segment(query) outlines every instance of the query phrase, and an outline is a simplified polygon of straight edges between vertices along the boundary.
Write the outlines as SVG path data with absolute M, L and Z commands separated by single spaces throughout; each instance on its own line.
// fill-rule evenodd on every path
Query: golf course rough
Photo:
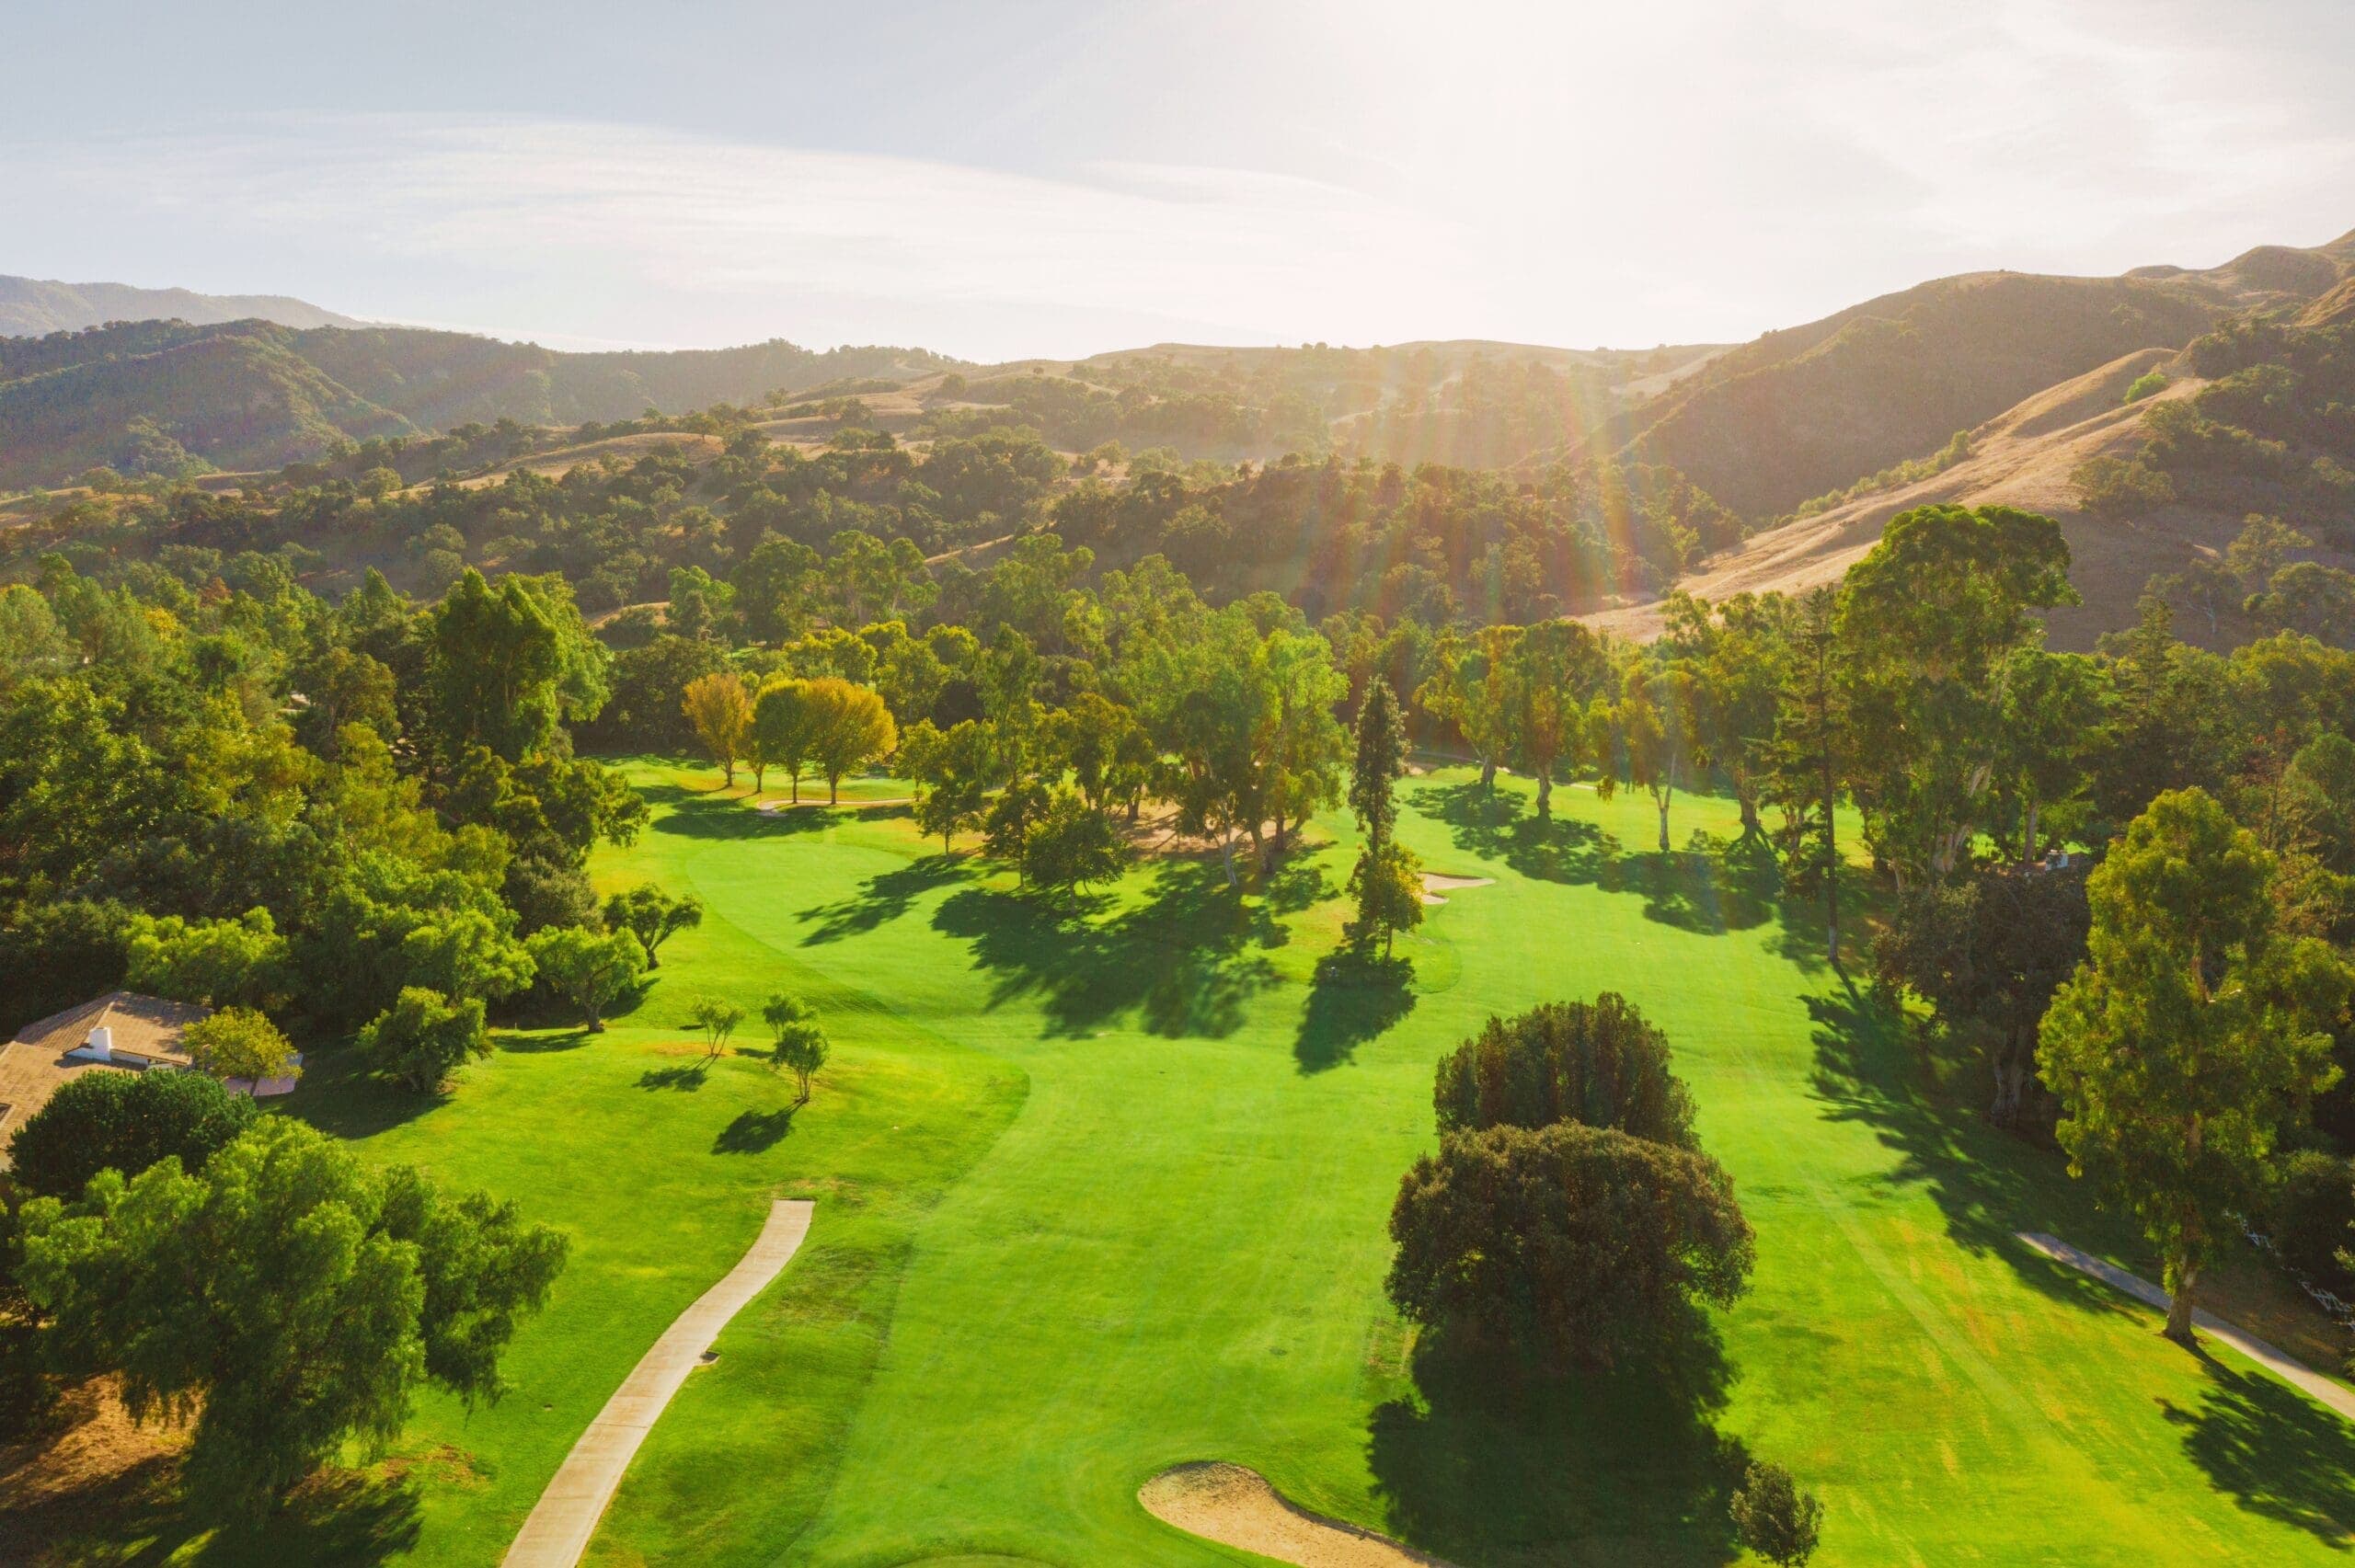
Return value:
M 1785 907 L 1763 846 L 1740 846 L 1732 802 L 1679 797 L 1676 854 L 1654 854 L 1650 803 L 1563 790 L 1541 824 L 1524 782 L 1442 770 L 1402 786 L 1400 839 L 1428 864 L 1493 883 L 1434 909 L 1388 967 L 1339 951 L 1353 831 L 1341 817 L 1239 899 L 1211 863 L 1153 860 L 1075 906 L 1026 897 L 994 865 L 919 838 L 902 806 L 761 814 L 698 770 L 633 765 L 655 814 L 642 838 L 592 863 L 601 891 L 648 879 L 705 901 L 705 924 L 672 940 L 644 999 L 606 1033 L 514 1036 L 433 1107 L 382 1123 L 357 1094 L 340 1115 L 372 1153 L 498 1192 L 574 1237 L 573 1265 L 507 1357 L 514 1392 L 487 1410 L 424 1401 L 402 1448 L 468 1456 L 455 1474 L 424 1469 L 411 1562 L 491 1562 L 598 1406 L 671 1320 L 743 1253 L 775 1197 L 814 1198 L 828 1219 L 787 1271 L 740 1313 L 645 1441 L 585 1561 L 890 1568 L 927 1561 L 1229 1564 L 1234 1551 L 1168 1528 L 1139 1505 L 1138 1489 L 1170 1467 L 1211 1457 L 1255 1471 L 1292 1503 L 1455 1563 L 1718 1564 L 1739 1559 L 1724 1502 L 1752 1457 L 1784 1464 L 1826 1505 L 1819 1563 L 2339 1562 L 2355 1513 L 2355 1429 L 2261 1371 L 2187 1357 L 2104 1287 L 2013 1240 L 2043 1230 L 2132 1263 L 2136 1241 L 2050 1157 L 1925 1094 L 1911 1047 L 1826 962 L 1809 910 Z M 1614 989 L 1663 1029 L 1758 1237 L 1752 1293 L 1707 1321 L 1676 1367 L 1551 1382 L 1418 1343 L 1384 1302 L 1388 1212 L 1401 1172 L 1431 1146 L 1431 1064 L 1491 1014 Z M 684 999 L 716 993 L 752 1011 L 778 990 L 813 1002 L 836 1047 L 809 1104 L 747 1055 L 699 1066 Z

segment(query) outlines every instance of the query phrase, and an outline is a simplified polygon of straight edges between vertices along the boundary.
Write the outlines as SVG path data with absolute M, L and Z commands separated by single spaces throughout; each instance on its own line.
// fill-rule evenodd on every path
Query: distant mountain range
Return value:
M 211 295 L 178 288 L 150 289 L 112 282 L 75 283 L 0 275 L 0 337 L 37 337 L 58 331 L 76 331 L 111 322 L 175 319 L 201 326 L 254 318 L 296 328 L 363 326 L 360 320 L 283 295 Z

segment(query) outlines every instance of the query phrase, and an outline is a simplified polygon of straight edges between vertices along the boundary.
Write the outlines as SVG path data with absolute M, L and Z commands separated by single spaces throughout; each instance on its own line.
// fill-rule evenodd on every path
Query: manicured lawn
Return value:
M 1408 781 L 1403 834 L 1434 869 L 1498 879 L 1454 894 L 1400 950 L 1412 974 L 1335 959 L 1350 835 L 1344 820 L 1239 902 L 1209 863 L 1153 862 L 1076 913 L 1048 909 L 971 857 L 944 857 L 893 807 L 763 816 L 696 774 L 645 766 L 653 828 L 593 867 L 602 884 L 651 877 L 706 901 L 704 927 L 675 938 L 646 1002 L 604 1036 L 518 1036 L 444 1103 L 389 1125 L 376 1091 L 306 1089 L 309 1113 L 457 1181 L 491 1186 L 576 1236 L 575 1261 L 551 1310 L 517 1337 L 508 1401 L 486 1412 L 430 1405 L 412 1433 L 419 1507 L 379 1532 L 425 1562 L 490 1562 L 580 1427 L 670 1316 L 729 1266 L 775 1195 L 819 1200 L 810 1243 L 732 1328 L 651 1436 L 590 1555 L 594 1562 L 893 1564 L 1014 1559 L 1076 1567 L 1237 1561 L 1151 1519 L 1133 1493 L 1164 1465 L 1200 1458 L 1252 1464 L 1306 1505 L 1389 1530 L 1464 1565 L 1730 1562 L 1723 1495 L 1746 1454 L 1783 1461 L 1827 1504 L 1821 1563 L 2336 1562 L 2355 1519 L 2355 1431 L 2231 1358 L 2202 1365 L 2158 1339 L 2154 1318 L 2009 1240 L 2042 1229 L 2146 1267 L 2131 1241 L 2044 1156 L 1925 1095 L 1909 1047 L 1825 964 L 1811 920 L 1777 904 L 1771 870 L 1732 850 L 1729 803 L 1680 799 L 1673 831 L 1716 834 L 1715 847 L 1656 857 L 1648 801 L 1558 790 L 1556 823 L 1535 823 L 1520 780 L 1486 803 L 1461 772 Z M 1384 1305 L 1384 1222 L 1399 1171 L 1430 1142 L 1430 1063 L 1489 1013 L 1613 988 L 1664 1025 L 1759 1237 L 1755 1287 L 1675 1368 L 1556 1383 L 1418 1348 Z M 678 1020 L 686 993 L 724 992 L 752 1007 L 781 985 L 821 1005 L 838 1051 L 813 1103 L 787 1120 L 788 1087 L 742 1058 L 695 1073 Z

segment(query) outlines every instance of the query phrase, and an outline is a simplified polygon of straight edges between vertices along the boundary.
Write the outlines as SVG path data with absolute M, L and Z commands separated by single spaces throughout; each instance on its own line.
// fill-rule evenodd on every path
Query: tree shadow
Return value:
M 442 1104 L 446 1094 L 424 1093 L 378 1079 L 370 1072 L 359 1051 L 347 1044 L 305 1050 L 303 1074 L 292 1094 L 262 1103 L 266 1113 L 287 1114 L 341 1139 L 362 1139 L 404 1125 Z
M 2183 1428 L 2186 1454 L 2243 1509 L 2305 1531 L 2344 1551 L 2355 1528 L 2355 1427 L 2291 1388 L 2256 1371 L 2225 1367 L 2203 1353 L 2200 1359 L 2211 1382 L 2195 1411 L 2161 1401 L 2167 1420 Z
M 967 863 L 950 854 L 930 854 L 902 867 L 868 878 L 857 893 L 843 899 L 800 911 L 801 918 L 817 922 L 801 939 L 802 945 L 825 944 L 868 933 L 906 914 L 916 899 L 929 891 L 967 876 Z
M 506 1034 L 497 1037 L 493 1043 L 501 1054 L 536 1054 L 563 1052 L 586 1047 L 596 1037 L 584 1024 L 546 1033 Z
M 1422 785 L 1410 797 L 1415 809 L 1448 827 L 1454 848 L 1505 865 L 1525 877 L 1642 898 L 1646 919 L 1700 934 L 1722 934 L 1762 925 L 1776 917 L 1782 903 L 1782 871 L 1769 842 L 1756 835 L 1729 840 L 1694 829 L 1682 852 L 1628 852 L 1614 836 L 1576 817 L 1538 818 L 1525 797 L 1514 791 L 1484 792 L 1476 782 Z
M 2084 1310 L 2124 1310 L 2121 1297 L 2075 1270 L 2055 1263 L 2016 1240 L 2019 1231 L 2051 1232 L 2085 1246 L 2132 1245 L 2132 1235 L 2116 1216 L 2101 1212 L 2091 1184 L 2068 1180 L 2061 1156 L 1995 1128 L 1974 1105 L 1957 1104 L 1935 1083 L 1891 1012 L 1849 983 L 1832 994 L 1806 998 L 1814 1026 L 1816 1062 L 1811 1087 L 1832 1120 L 1863 1123 L 1899 1158 L 1893 1169 L 1861 1179 L 1868 1188 L 1848 1195 L 1852 1207 L 1866 1211 L 1894 1201 L 1899 1188 L 1918 1187 L 1936 1204 L 1949 1238 L 1968 1252 L 1999 1253 L 2011 1263 L 2022 1282 L 2044 1295 Z
M 822 830 L 835 820 L 834 814 L 824 809 L 764 812 L 746 805 L 747 796 L 730 792 L 705 793 L 672 784 L 651 784 L 639 791 L 650 807 L 658 807 L 651 830 L 658 833 L 700 839 L 745 840 L 788 837 Z
M 109 1568 L 144 1568 L 173 1562 L 230 1566 L 304 1562 L 374 1564 L 413 1551 L 420 1536 L 419 1492 L 410 1481 L 345 1471 L 326 1471 L 307 1481 L 277 1510 L 263 1519 L 217 1525 L 190 1506 L 178 1486 L 180 1455 L 155 1455 L 94 1480 L 10 1506 L 0 1517 L 0 1562 L 103 1563 Z
M 1430 1336 L 1419 1344 L 1410 1367 L 1417 1395 L 1378 1406 L 1370 1420 L 1368 1461 L 1394 1533 L 1418 1548 L 1456 1562 L 1530 1564 L 1665 1564 L 1679 1568 L 1716 1568 L 1739 1558 L 1728 1505 L 1748 1460 L 1742 1445 L 1717 1432 L 1711 1419 L 1724 1405 L 1729 1375 L 1717 1334 L 1696 1312 L 1690 1326 L 1659 1360 L 1598 1372 L 1555 1377 L 1516 1353 L 1476 1349 Z
M 693 1063 L 645 1070 L 637 1082 L 641 1089 L 689 1093 L 699 1091 L 707 1080 L 710 1062 L 706 1059 Z
M 1106 918 L 1066 919 L 1062 911 L 1012 893 L 972 886 L 950 896 L 935 911 L 934 929 L 968 941 L 977 967 L 995 976 L 987 1003 L 992 1009 L 1019 999 L 1033 998 L 1041 1005 L 1049 1035 L 1080 1037 L 1115 1018 L 1133 1016 L 1142 1029 L 1160 1036 L 1223 1036 L 1242 1026 L 1247 999 L 1277 983 L 1273 967 L 1258 950 L 1281 945 L 1288 934 L 1265 905 L 1236 897 L 1213 864 L 1175 858 L 1156 864 L 1145 899 Z
M 760 1153 L 773 1147 L 790 1134 L 798 1106 L 788 1107 L 764 1112 L 747 1110 L 739 1114 L 716 1137 L 712 1147 L 715 1153 Z
M 1379 1036 L 1411 1013 L 1418 1001 L 1410 987 L 1414 968 L 1407 957 L 1377 956 L 1367 947 L 1352 944 L 1331 953 L 1318 962 L 1292 1048 L 1301 1071 L 1314 1073 L 1338 1066 L 1350 1058 L 1357 1047 Z

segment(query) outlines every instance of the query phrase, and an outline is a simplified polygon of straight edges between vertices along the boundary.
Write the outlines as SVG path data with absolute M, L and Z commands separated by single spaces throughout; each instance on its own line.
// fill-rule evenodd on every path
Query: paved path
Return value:
M 2289 1382 L 2350 1420 L 2355 1420 L 2355 1392 L 2318 1373 L 2287 1353 L 2244 1332 L 2196 1307 L 2192 1315 L 2196 1327 Z M 2045 1233 L 2019 1232 L 2016 1238 L 2042 1253 L 2100 1280 L 2163 1311 L 2169 1307 L 2169 1295 L 2161 1288 Z
M 631 1460 L 650 1428 L 723 1327 L 768 1284 L 794 1255 L 808 1231 L 814 1206 L 809 1201 L 776 1201 L 760 1236 L 735 1267 L 679 1316 L 644 1356 L 583 1433 L 546 1487 L 503 1561 L 506 1568 L 570 1568 L 578 1562 Z

